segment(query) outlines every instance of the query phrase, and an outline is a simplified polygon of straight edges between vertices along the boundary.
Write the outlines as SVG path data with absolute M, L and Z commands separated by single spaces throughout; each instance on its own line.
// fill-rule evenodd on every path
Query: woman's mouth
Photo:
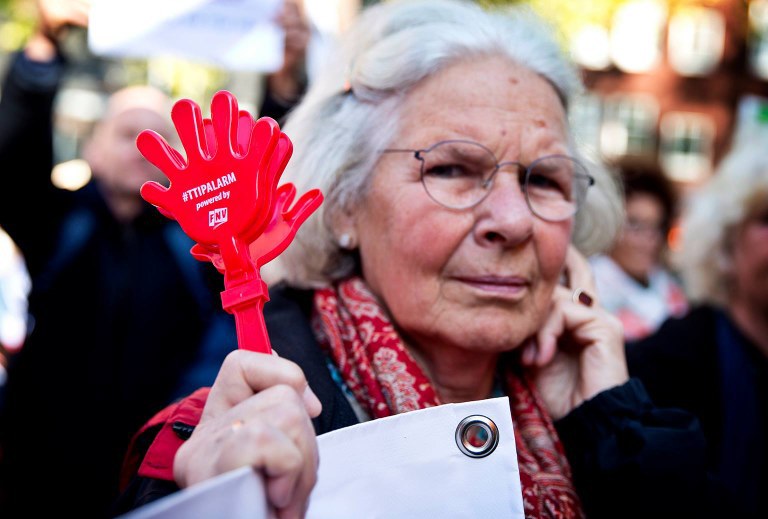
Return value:
M 521 276 L 513 276 L 482 275 L 480 276 L 458 276 L 454 277 L 455 280 L 465 285 L 478 292 L 496 297 L 502 297 L 514 299 L 519 299 L 527 292 L 530 286 L 530 281 Z

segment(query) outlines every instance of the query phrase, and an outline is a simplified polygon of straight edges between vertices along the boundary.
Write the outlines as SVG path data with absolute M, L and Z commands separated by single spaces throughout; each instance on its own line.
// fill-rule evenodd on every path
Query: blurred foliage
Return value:
M 33 31 L 36 14 L 36 6 L 34 0 L 0 0 L 0 51 L 8 52 L 20 48 Z
M 620 6 L 632 0 L 476 0 L 479 4 L 489 7 L 500 7 L 518 4 L 528 4 L 544 18 L 553 23 L 561 33 L 559 37 L 564 44 L 570 41 L 578 30 L 586 25 L 596 25 L 608 29 L 615 14 Z M 673 12 L 682 6 L 715 6 L 724 2 L 724 0 L 658 0 L 665 4 L 669 13 Z
M 629 0 L 476 0 L 482 5 L 492 7 L 510 6 L 517 4 L 528 4 L 545 19 L 551 22 L 561 33 L 557 36 L 565 46 L 570 41 L 578 29 L 588 24 L 593 24 L 608 28 L 611 20 L 618 7 Z
M 4 13 L 10 9 L 11 4 L 16 3 L 14 0 L 0 0 L 0 13 Z
M 498 7 L 506 5 L 529 4 L 538 12 L 546 18 L 556 22 L 558 26 L 567 27 L 571 26 L 578 27 L 586 23 L 602 25 L 607 27 L 617 8 L 630 0 L 477 0 L 481 5 Z
M 147 81 L 167 91 L 174 97 L 178 98 L 182 97 L 208 101 L 217 90 L 225 87 L 230 74 L 222 69 L 190 61 L 173 58 L 154 58 L 147 61 Z

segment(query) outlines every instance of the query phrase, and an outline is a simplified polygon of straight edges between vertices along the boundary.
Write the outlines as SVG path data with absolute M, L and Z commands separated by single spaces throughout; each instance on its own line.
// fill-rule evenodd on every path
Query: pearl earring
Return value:
M 347 250 L 351 250 L 355 247 L 354 240 L 351 234 L 347 233 L 342 233 L 338 240 L 338 243 L 340 247 Z

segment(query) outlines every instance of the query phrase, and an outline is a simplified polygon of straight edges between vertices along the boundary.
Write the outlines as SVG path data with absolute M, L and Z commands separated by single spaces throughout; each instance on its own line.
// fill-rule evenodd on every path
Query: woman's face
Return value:
M 515 348 L 541 326 L 550 306 L 552 294 L 561 274 L 572 229 L 572 219 L 553 223 L 534 216 L 527 205 L 515 168 L 501 169 L 487 198 L 471 209 L 455 210 L 441 206 L 429 197 L 420 180 L 420 163 L 412 153 L 383 153 L 374 171 L 370 192 L 352 217 L 360 248 L 364 278 L 384 303 L 408 343 L 421 350 L 439 350 L 448 345 L 463 350 L 497 352 Z M 515 161 L 527 164 L 546 154 L 568 154 L 567 133 L 564 109 L 550 84 L 534 73 L 503 58 L 491 57 L 458 63 L 422 81 L 403 101 L 401 131 L 389 148 L 423 149 L 446 139 L 472 140 L 489 148 L 500 162 Z
M 660 201 L 655 197 L 647 193 L 636 193 L 628 197 L 626 204 L 626 218 L 625 223 L 610 253 L 611 257 L 618 263 L 627 274 L 640 281 L 645 282 L 653 268 L 658 264 L 664 240 L 663 224 L 664 218 L 664 208 Z

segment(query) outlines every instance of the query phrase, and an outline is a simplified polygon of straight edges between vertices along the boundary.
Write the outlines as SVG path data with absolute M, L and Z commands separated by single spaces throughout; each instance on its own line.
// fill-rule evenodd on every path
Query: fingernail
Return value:
M 583 288 L 578 288 L 573 292 L 572 297 L 572 301 L 580 303 L 584 305 L 584 306 L 591 307 L 593 303 L 593 299 Z

